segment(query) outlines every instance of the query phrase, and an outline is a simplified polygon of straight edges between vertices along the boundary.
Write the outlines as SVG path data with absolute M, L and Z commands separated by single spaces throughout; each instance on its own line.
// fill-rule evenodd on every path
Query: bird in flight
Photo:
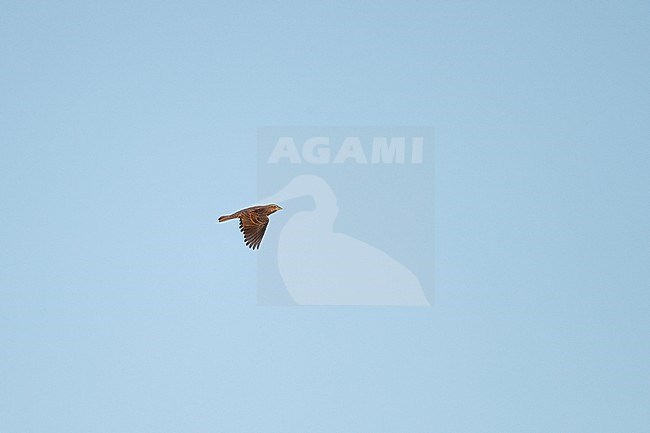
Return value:
M 218 221 L 222 222 L 237 218 L 241 221 L 239 225 L 241 231 L 244 235 L 244 241 L 246 245 L 252 249 L 258 249 L 269 222 L 268 216 L 283 208 L 275 204 L 267 204 L 269 205 L 255 206 L 240 210 L 229 215 L 220 216 Z

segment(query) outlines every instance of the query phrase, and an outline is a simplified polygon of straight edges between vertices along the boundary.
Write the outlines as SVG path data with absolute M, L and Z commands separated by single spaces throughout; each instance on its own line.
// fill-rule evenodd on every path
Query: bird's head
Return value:
M 284 209 L 276 204 L 272 204 L 269 209 L 270 211 L 270 213 L 274 213 L 278 211 Z

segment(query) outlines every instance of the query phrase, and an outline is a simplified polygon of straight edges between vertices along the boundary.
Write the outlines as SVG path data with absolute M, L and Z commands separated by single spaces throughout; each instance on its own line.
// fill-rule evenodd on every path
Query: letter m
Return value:
M 405 144 L 406 142 L 405 137 L 390 137 L 390 142 L 387 137 L 373 137 L 373 145 L 372 150 L 371 163 L 404 163 L 405 159 Z

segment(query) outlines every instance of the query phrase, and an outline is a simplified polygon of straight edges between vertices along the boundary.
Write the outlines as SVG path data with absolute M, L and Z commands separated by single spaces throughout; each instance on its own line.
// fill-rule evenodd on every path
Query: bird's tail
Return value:
M 232 214 L 228 215 L 220 216 L 218 219 L 219 222 L 223 222 L 228 220 L 236 218 L 236 216 L 235 214 Z

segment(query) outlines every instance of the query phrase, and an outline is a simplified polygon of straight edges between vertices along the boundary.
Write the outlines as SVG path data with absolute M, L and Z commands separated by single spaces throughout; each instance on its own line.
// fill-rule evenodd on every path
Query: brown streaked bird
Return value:
M 267 204 L 269 205 L 255 206 L 240 210 L 232 214 L 219 217 L 218 221 L 222 222 L 233 219 L 239 218 L 240 222 L 239 228 L 244 235 L 245 244 L 252 249 L 258 249 L 269 222 L 268 216 L 283 208 L 275 204 Z

